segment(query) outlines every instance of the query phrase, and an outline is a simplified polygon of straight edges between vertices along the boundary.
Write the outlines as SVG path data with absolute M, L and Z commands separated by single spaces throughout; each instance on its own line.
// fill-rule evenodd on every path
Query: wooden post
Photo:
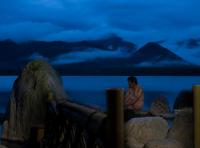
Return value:
M 34 125 L 31 129 L 30 137 L 30 141 L 28 142 L 30 142 L 30 146 L 28 146 L 32 148 L 33 147 L 40 147 L 40 146 L 42 143 L 42 139 L 44 136 L 44 125 Z
M 193 86 L 194 102 L 194 144 L 195 148 L 200 148 L 200 85 L 196 85 L 194 86 Z
M 123 96 L 124 92 L 123 89 L 108 89 L 107 92 L 107 106 L 108 124 L 108 133 L 107 138 L 109 145 L 110 148 L 124 148 L 124 108 L 124 94 Z

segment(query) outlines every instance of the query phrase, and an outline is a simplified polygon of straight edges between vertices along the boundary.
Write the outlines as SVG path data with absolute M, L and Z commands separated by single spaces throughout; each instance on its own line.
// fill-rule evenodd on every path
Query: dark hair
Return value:
M 137 86 L 138 83 L 137 78 L 134 76 L 129 76 L 127 80 L 131 82 L 134 82 Z

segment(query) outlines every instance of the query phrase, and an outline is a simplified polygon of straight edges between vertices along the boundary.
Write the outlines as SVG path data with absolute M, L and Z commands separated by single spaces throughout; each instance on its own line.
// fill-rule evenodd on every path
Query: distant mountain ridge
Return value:
M 194 65 L 174 53 L 168 49 L 162 46 L 158 43 L 152 42 L 147 43 L 142 47 L 138 49 L 136 48 L 136 44 L 126 41 L 121 38 L 117 36 L 112 36 L 102 39 L 94 40 L 90 40 L 75 42 L 54 41 L 50 42 L 42 41 L 32 41 L 21 43 L 16 43 L 12 40 L 8 40 L 0 41 L 0 50 L 4 52 L 0 56 L 0 73 L 13 72 L 18 71 L 29 61 L 31 56 L 40 57 L 46 57 L 50 62 L 60 55 L 67 54 L 71 53 L 86 52 L 93 50 L 97 50 L 113 52 L 120 50 L 121 51 L 127 53 L 127 56 L 121 57 L 111 57 L 97 58 L 93 60 L 77 62 L 78 63 L 65 63 L 58 65 L 54 65 L 58 70 L 65 74 L 82 74 L 86 73 L 90 74 L 97 73 L 95 74 L 107 72 L 114 74 L 121 74 L 123 70 L 129 73 L 134 69 L 149 69 L 144 72 L 148 72 L 152 69 L 159 68 L 159 71 L 164 68 L 172 69 L 176 67 L 183 68 L 187 69 L 191 67 L 195 69 L 199 69 L 199 66 Z
M 164 47 L 163 48 L 160 44 L 152 42 L 149 42 L 142 47 L 131 56 L 132 59 L 135 64 L 140 64 L 140 66 L 145 66 L 146 63 L 146 66 L 175 66 L 188 65 L 192 65 L 192 64 L 184 60 L 184 59 L 172 52 L 168 49 Z
M 55 41 L 48 41 L 50 42 L 44 41 L 30 41 L 21 43 L 17 43 L 13 41 L 8 39 L 9 40 L 0 41 L 0 50 L 6 50 L 4 54 L 10 55 L 10 53 L 17 51 L 19 54 L 24 55 L 36 53 L 40 53 L 41 55 L 45 55 L 46 57 L 51 58 L 57 55 L 59 55 L 65 53 L 75 52 L 82 51 L 95 48 L 101 50 L 105 50 L 112 51 L 120 49 L 122 49 L 128 52 L 132 52 L 131 51 L 136 49 L 136 45 L 133 43 L 125 41 L 121 38 L 117 36 L 111 36 L 109 37 L 104 39 L 94 40 L 88 40 L 75 42 Z
M 74 69 L 74 67 L 85 67 L 85 69 L 95 69 L 97 66 L 98 68 L 102 67 L 102 69 L 106 67 L 111 69 L 116 68 L 121 69 L 121 67 L 125 68 L 130 69 L 134 67 L 177 67 L 190 66 L 194 66 L 194 65 L 180 57 L 166 48 L 163 47 L 157 43 L 156 43 L 151 42 L 146 44 L 142 47 L 134 52 L 130 53 L 128 56 L 124 57 L 117 57 L 97 58 L 97 59 L 90 61 L 86 61 L 78 63 L 66 64 L 56 65 L 59 67 L 65 67 L 69 64 L 72 69 Z

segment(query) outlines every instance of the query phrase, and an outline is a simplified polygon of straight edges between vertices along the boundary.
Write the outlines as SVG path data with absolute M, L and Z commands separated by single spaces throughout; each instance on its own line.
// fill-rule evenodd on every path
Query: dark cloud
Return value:
M 49 23 L 43 23 L 25 22 L 20 22 L 22 23 L 18 23 L 6 25 L 1 25 L 0 28 L 0 38 L 1 40 L 9 38 L 18 41 L 36 40 L 40 40 L 43 36 L 47 36 L 49 34 L 55 33 L 62 30 L 62 28 Z
M 199 2 L 195 0 L 176 0 L 178 1 L 170 0 L 166 1 L 154 0 L 149 1 L 141 0 L 117 0 L 113 1 L 99 0 L 86 0 L 82 1 L 78 0 L 20 0 L 18 1 L 4 0 L 0 2 L 0 24 L 1 38 L 11 38 L 17 40 L 41 39 L 46 40 L 69 40 L 70 38 L 73 40 L 86 39 L 90 39 L 93 37 L 101 36 L 107 33 L 114 32 L 125 38 L 133 41 L 138 40 L 146 43 L 149 39 L 153 40 L 170 39 L 174 31 L 180 32 L 180 39 L 183 31 L 190 34 L 191 28 L 200 26 L 199 13 Z M 27 33 L 23 33 L 23 28 L 29 28 Z M 20 33 L 20 36 L 15 36 L 15 33 Z M 5 30 L 3 26 L 8 26 Z M 44 33 L 40 30 L 45 30 Z M 44 25 L 49 24 L 51 25 Z
M 195 47 L 195 49 L 199 47 L 200 47 L 200 38 L 190 38 L 190 39 L 179 41 L 177 43 L 178 46 L 181 46 L 188 49 L 194 49 Z

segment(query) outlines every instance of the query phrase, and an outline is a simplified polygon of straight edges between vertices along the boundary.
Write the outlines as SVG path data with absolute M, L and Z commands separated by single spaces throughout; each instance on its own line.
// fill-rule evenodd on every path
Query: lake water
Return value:
M 103 110 L 106 110 L 106 89 L 111 88 L 122 88 L 127 89 L 128 85 L 127 84 L 127 76 L 62 76 L 63 84 L 65 89 L 68 94 L 70 99 L 76 102 L 92 106 L 97 107 Z M 193 85 L 200 84 L 200 76 L 138 76 L 138 81 L 140 86 L 144 89 L 145 101 L 144 110 L 148 110 L 149 107 L 152 100 L 160 96 L 164 96 L 168 99 L 171 110 L 175 99 L 178 94 L 181 90 L 191 90 Z M 0 76 L 0 112 L 5 112 L 5 110 L 13 83 L 17 76 Z

